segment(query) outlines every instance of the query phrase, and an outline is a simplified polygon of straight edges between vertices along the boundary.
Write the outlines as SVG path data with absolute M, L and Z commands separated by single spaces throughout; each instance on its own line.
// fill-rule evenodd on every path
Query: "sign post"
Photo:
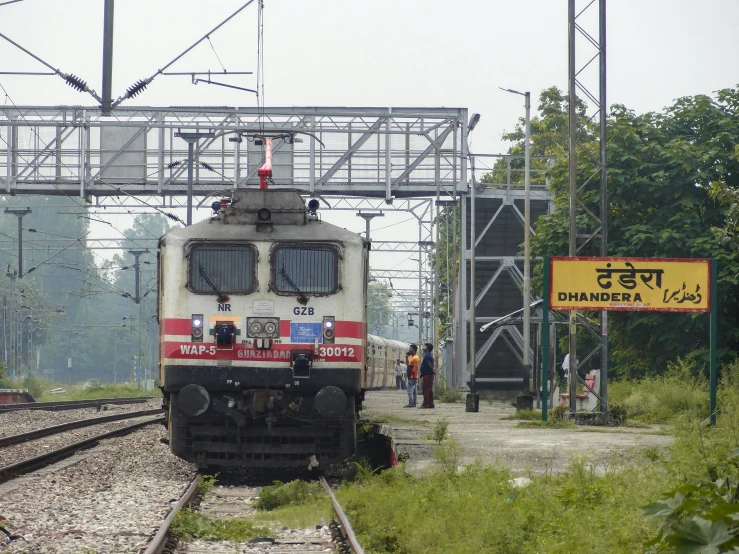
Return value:
M 710 312 L 710 420 L 712 425 L 716 423 L 717 359 L 716 348 L 717 326 L 717 289 L 718 269 L 716 259 L 568 257 L 545 257 L 544 262 L 544 341 L 548 342 L 548 310 L 579 311 L 583 310 L 616 311 Z M 545 377 L 548 371 L 548 353 L 545 349 L 543 356 L 542 381 L 546 388 Z M 542 420 L 546 422 L 546 410 L 542 409 Z M 606 391 L 607 384 L 603 383 L 602 391 Z M 576 379 L 576 375 L 572 374 L 570 379 Z
M 547 421 L 548 413 L 548 379 L 549 357 L 549 305 L 550 271 L 549 256 L 544 256 L 543 278 L 542 331 L 542 376 L 541 380 L 542 384 L 541 392 L 542 402 L 542 421 Z
M 712 258 L 711 263 L 710 317 L 710 425 L 716 425 L 717 393 L 717 355 L 716 351 L 717 333 L 717 287 L 718 273 L 717 260 Z

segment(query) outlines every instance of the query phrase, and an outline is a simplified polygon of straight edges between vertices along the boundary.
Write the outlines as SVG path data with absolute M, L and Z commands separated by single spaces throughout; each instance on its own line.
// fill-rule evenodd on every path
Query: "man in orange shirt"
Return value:
M 406 354 L 406 358 L 408 381 L 407 388 L 409 403 L 404 407 L 408 408 L 412 408 L 416 407 L 417 399 L 417 383 L 419 374 L 420 360 L 417 354 L 418 347 L 414 344 L 411 344 L 407 353 Z

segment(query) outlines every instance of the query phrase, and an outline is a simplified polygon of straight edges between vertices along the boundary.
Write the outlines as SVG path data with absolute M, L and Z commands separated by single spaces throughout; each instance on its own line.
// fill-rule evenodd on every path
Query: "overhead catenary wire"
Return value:
M 209 39 L 210 35 L 216 31 L 251 4 L 256 0 L 249 0 L 228 17 L 191 45 L 169 62 L 149 77 L 145 79 L 134 82 L 126 91 L 126 93 L 119 97 L 113 102 L 111 107 L 115 108 L 127 99 L 135 97 L 143 91 L 154 79 L 204 40 Z
M 80 203 L 80 201 L 59 187 L 52 181 L 47 178 L 47 181 L 55 188 L 61 192 L 66 197 L 79 207 L 86 211 L 87 207 Z M 46 148 L 48 148 L 48 144 L 30 124 L 20 110 L 18 110 L 21 115 L 21 119 L 27 124 L 31 131 L 44 146 Z M 18 107 L 4 86 L 0 82 L 0 87 L 5 95 L 5 106 L 9 100 L 14 108 L 18 109 Z M 100 220 L 100 221 L 109 225 L 123 236 L 135 244 L 136 244 L 135 238 L 130 237 L 126 237 L 125 233 L 116 227 L 111 223 Z M 154 209 L 166 215 L 169 215 L 157 208 L 149 205 L 149 204 L 129 194 L 133 198 Z M 75 172 L 62 161 L 61 165 L 74 176 Z M 24 162 L 29 163 L 27 159 L 22 154 L 18 153 L 18 155 Z M 10 146 L 1 135 L 0 140 L 6 144 L 6 146 Z M 64 250 L 79 242 L 77 241 L 62 250 Z M 56 253 L 52 258 L 61 253 L 62 251 Z M 173 214 L 170 215 L 177 219 L 179 219 Z M 94 269 L 99 269 L 96 264 Z M 99 274 L 94 276 L 99 279 Z M 47 262 L 49 260 L 45 260 L 42 264 Z M 127 195 L 125 191 L 120 191 Z M 123 293 L 122 289 L 118 289 Z M 138 179 L 133 181 L 134 182 L 138 181 Z M 93 256 L 96 256 L 93 251 Z M 157 173 L 157 171 L 152 173 Z
M 0 38 L 2 38 L 14 46 L 41 63 L 60 77 L 71 87 L 81 92 L 87 92 L 101 104 L 102 100 L 97 94 L 95 90 L 89 88 L 86 82 L 77 75 L 65 73 L 50 64 L 4 34 L 0 32 Z
M 22 111 L 20 110 L 3 85 L 0 82 L 0 89 L 2 89 L 5 94 L 6 102 L 9 101 L 18 112 L 21 118 L 28 126 L 36 137 L 43 145 L 45 149 L 49 149 L 49 144 L 42 138 L 26 118 Z M 67 198 L 79 207 L 83 209 L 88 208 L 77 199 L 78 198 L 72 196 L 66 191 L 62 189 L 52 180 L 46 177 L 46 182 L 58 190 Z M 78 178 L 80 177 L 75 171 L 62 161 L 60 160 L 60 164 L 72 175 Z M 30 165 L 30 162 L 21 154 L 16 152 L 16 155 L 26 163 Z M 12 147 L 0 134 L 0 140 L 7 146 L 12 148 Z M 120 232 L 117 228 L 116 230 Z
M 264 0 L 259 0 L 258 6 L 257 29 L 257 83 L 256 87 L 257 91 L 257 104 L 259 115 L 258 119 L 260 132 L 264 135 L 265 123 L 265 113 L 266 109 L 264 89 L 264 43 L 263 39 L 264 23 Z
M 227 71 L 220 58 L 210 38 L 210 36 L 207 36 L 208 43 L 209 43 L 213 52 L 221 67 L 225 74 Z

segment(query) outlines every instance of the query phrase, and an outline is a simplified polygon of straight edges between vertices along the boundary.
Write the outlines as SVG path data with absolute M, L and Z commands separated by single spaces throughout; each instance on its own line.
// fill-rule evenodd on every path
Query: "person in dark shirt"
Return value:
M 420 374 L 423 398 L 423 402 L 420 408 L 427 408 L 431 409 L 435 407 L 434 404 L 433 391 L 435 370 L 434 366 L 433 345 L 430 343 L 425 343 L 422 349 L 424 353 L 420 368 Z

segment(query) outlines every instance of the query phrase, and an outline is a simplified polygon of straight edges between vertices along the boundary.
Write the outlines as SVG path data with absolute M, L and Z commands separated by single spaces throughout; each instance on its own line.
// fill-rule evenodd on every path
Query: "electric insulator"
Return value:
M 208 163 L 201 161 L 200 163 L 202 167 L 209 171 L 214 172 L 214 169 Z
M 126 98 L 132 98 L 139 94 L 147 87 L 147 82 L 139 80 L 127 89 L 126 94 Z
M 68 85 L 76 90 L 81 92 L 87 90 L 87 83 L 83 80 L 73 74 L 69 74 L 65 80 Z
M 170 162 L 167 166 L 167 169 L 171 169 L 179 166 L 182 162 L 178 160 Z

